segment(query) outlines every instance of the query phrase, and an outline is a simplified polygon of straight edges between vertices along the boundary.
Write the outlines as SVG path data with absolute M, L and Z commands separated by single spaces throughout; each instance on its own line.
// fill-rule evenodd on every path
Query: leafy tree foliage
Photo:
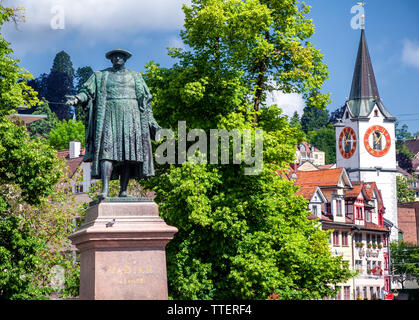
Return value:
M 309 131 L 308 137 L 309 143 L 319 149 L 325 152 L 325 160 L 326 164 L 336 163 L 336 141 L 335 130 L 333 125 L 329 124 L 329 125 L 310 132 Z
M 266 91 L 279 88 L 286 92 L 300 92 L 314 105 L 322 108 L 328 99 L 327 95 L 311 94 L 319 89 L 327 75 L 326 66 L 321 62 L 322 56 L 307 40 L 315 30 L 307 16 L 309 8 L 294 1 L 193 0 L 190 7 L 184 5 L 185 29 L 180 34 L 190 50 L 170 49 L 170 55 L 180 61 L 170 68 L 163 68 L 153 63 L 148 64 L 144 77 L 154 96 L 153 113 L 162 127 L 177 129 L 178 121 L 185 120 L 189 128 L 201 128 L 208 133 L 211 128 L 249 130 L 254 135 L 255 128 L 264 129 L 263 169 L 259 175 L 244 175 L 245 164 L 218 165 L 208 163 L 165 165 L 156 167 L 157 176 L 144 182 L 144 186 L 155 190 L 161 216 L 180 230 L 167 246 L 168 278 L 171 297 L 177 299 L 265 299 L 274 293 L 282 299 L 311 299 L 333 295 L 335 284 L 346 281 L 352 274 L 342 263 L 341 257 L 332 257 L 328 245 L 329 233 L 318 229 L 317 223 L 307 219 L 307 201 L 294 193 L 299 189 L 279 174 L 294 160 L 295 147 L 302 138 L 301 131 L 289 125 L 288 120 L 277 106 L 260 108 Z M 275 88 L 269 81 L 275 78 Z
M 410 189 L 409 188 L 409 187 L 414 180 L 415 179 L 409 179 L 403 176 L 398 176 L 396 177 L 397 189 L 397 196 L 398 202 L 403 203 L 414 202 L 415 200 L 415 191 Z
M 32 88 L 28 86 L 27 81 L 33 79 L 32 75 L 18 65 L 19 61 L 10 56 L 13 52 L 8 43 L 0 34 L 0 64 L 1 68 L 0 85 L 0 118 L 15 112 L 15 108 L 22 106 L 31 107 L 35 106 L 37 102 L 36 94 Z M 8 8 L 0 4 L 0 27 L 6 22 L 12 20 L 19 20 L 19 17 L 22 17 L 22 13 L 17 9 Z
M 302 125 L 301 127 L 300 119 L 299 115 L 297 111 L 296 110 L 293 114 L 293 115 L 290 119 L 290 126 L 293 127 L 297 128 L 301 130 L 302 130 Z
M 400 241 L 390 243 L 391 259 L 391 264 L 393 271 L 394 277 L 393 279 L 399 283 L 404 290 L 406 281 L 411 280 L 416 280 L 419 285 L 419 267 L 418 263 L 419 259 L 419 247 L 407 242 L 401 241 Z
M 408 131 L 408 126 L 405 124 L 400 127 L 399 123 L 397 120 L 395 125 L 396 145 L 396 150 L 399 152 L 402 148 L 403 144 L 406 140 L 411 139 L 413 138 L 412 134 Z
M 68 109 L 65 105 L 66 97 L 64 96 L 74 94 L 75 90 L 74 84 L 75 74 L 72 62 L 70 56 L 65 51 L 61 51 L 55 56 L 52 67 L 49 74 L 43 74 L 38 78 L 28 83 L 32 86 L 32 88 L 38 92 L 40 97 L 45 98 L 49 103 L 51 110 L 57 115 L 60 120 L 69 118 Z
M 40 264 L 40 260 L 37 254 L 43 247 L 42 240 L 31 234 L 29 226 L 23 218 L 0 213 L 0 299 L 39 299 L 43 297 L 42 290 L 35 287 L 32 278 L 32 274 L 36 269 L 38 264 Z
M 78 208 L 68 196 L 70 184 L 64 172 L 64 163 L 57 158 L 56 151 L 39 139 L 31 139 L 25 128 L 12 122 L 7 116 L 14 112 L 16 107 L 24 105 L 30 107 L 38 105 L 38 101 L 32 88 L 27 85 L 27 80 L 31 79 L 31 75 L 18 66 L 18 61 L 10 57 L 12 51 L 9 47 L 9 43 L 0 36 L 0 58 L 2 75 L 0 79 L 0 299 L 39 299 L 50 291 L 49 287 L 52 263 L 63 265 L 73 275 L 77 275 L 77 269 L 63 253 L 68 235 L 72 230 L 74 215 L 70 214 Z M 0 25 L 7 21 L 17 20 L 21 13 L 15 9 L 7 8 L 0 4 Z M 72 276 L 67 276 L 68 283 L 74 283 Z
M 320 110 L 317 108 L 313 106 L 307 106 L 304 108 L 304 112 L 301 118 L 301 125 L 304 132 L 307 133 L 318 129 L 323 128 L 328 124 L 329 118 L 328 111 L 326 110 Z
M 68 149 L 69 143 L 71 141 L 80 141 L 83 147 L 85 143 L 85 127 L 81 121 L 66 120 L 62 120 L 64 121 L 59 122 L 56 128 L 50 132 L 48 139 L 49 144 L 58 150 Z

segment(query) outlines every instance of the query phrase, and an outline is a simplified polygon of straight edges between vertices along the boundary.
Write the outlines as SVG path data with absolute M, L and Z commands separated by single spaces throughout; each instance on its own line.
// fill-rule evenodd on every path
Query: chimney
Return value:
M 81 150 L 81 142 L 79 141 L 70 141 L 69 146 L 69 155 L 70 159 L 77 158 L 80 156 Z

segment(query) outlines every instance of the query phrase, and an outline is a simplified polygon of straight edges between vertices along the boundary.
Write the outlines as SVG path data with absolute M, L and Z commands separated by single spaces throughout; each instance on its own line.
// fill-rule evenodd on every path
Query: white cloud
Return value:
M 25 8 L 26 22 L 19 24 L 19 31 L 11 24 L 6 25 L 2 30 L 19 55 L 24 55 L 29 52 L 45 51 L 58 40 L 76 35 L 78 39 L 82 38 L 88 46 L 98 42 L 107 43 L 116 42 L 122 38 L 132 37 L 136 42 L 145 40 L 144 34 L 152 32 L 168 32 L 182 29 L 184 18 L 182 3 L 190 4 L 190 0 L 155 0 L 151 1 L 125 0 L 15 0 L 6 0 L 3 5 L 11 7 L 21 6 Z M 64 29 L 52 29 L 51 21 L 62 23 L 61 17 L 64 17 Z M 53 8 L 63 9 L 57 12 Z M 57 16 L 62 12 L 63 16 Z
M 406 39 L 403 42 L 402 57 L 402 61 L 407 65 L 413 66 L 414 67 L 419 68 L 419 42 L 413 41 Z
M 283 110 L 283 113 L 291 117 L 296 110 L 301 117 L 305 106 L 305 102 L 301 94 L 295 93 L 284 93 L 281 91 L 276 90 L 267 94 L 266 102 L 267 106 L 273 105 L 275 104 Z

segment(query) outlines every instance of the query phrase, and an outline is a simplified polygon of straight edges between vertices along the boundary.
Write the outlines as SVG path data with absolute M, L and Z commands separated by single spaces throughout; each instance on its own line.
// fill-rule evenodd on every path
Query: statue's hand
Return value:
M 66 96 L 67 100 L 65 104 L 67 106 L 75 106 L 79 104 L 79 100 L 76 96 L 70 95 L 68 95 Z

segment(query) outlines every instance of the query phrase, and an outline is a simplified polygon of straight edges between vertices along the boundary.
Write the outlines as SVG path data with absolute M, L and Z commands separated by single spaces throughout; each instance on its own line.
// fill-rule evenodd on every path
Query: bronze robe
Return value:
M 128 69 L 116 72 L 113 68 L 95 72 L 85 83 L 77 96 L 88 111 L 86 134 L 86 151 L 83 161 L 92 163 L 91 178 L 101 178 L 101 171 L 100 160 L 107 160 L 114 161 L 114 168 L 111 179 L 118 179 L 122 168 L 121 164 L 129 164 L 130 178 L 142 179 L 154 175 L 153 157 L 151 143 L 151 139 L 155 139 L 156 132 L 161 129 L 154 118 L 152 113 L 151 102 L 152 96 L 141 75 Z M 123 76 L 117 76 L 123 72 Z

